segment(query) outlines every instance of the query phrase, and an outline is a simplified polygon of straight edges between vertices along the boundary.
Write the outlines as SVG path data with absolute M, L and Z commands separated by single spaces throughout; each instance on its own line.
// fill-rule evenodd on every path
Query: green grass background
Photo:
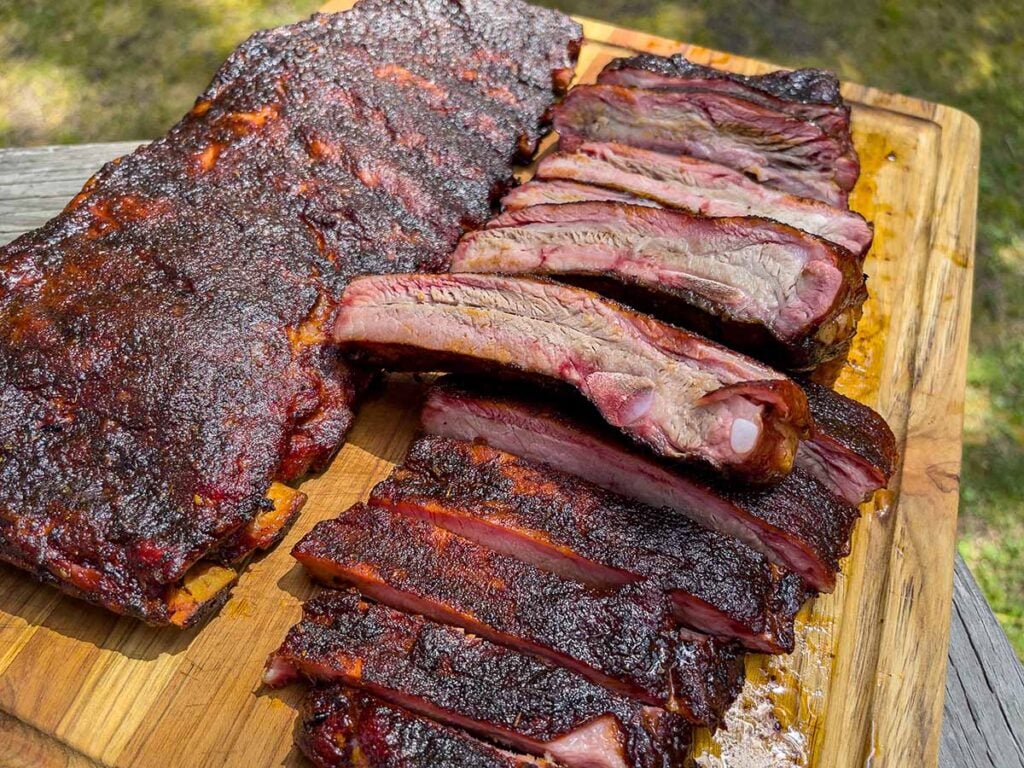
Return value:
M 1024 257 L 1024 0 L 904 0 L 850 0 L 840 3 L 805 0 L 543 0 L 554 6 L 665 36 L 795 66 L 821 66 L 834 69 L 844 78 L 953 105 L 972 114 L 983 127 L 978 249 L 965 434 L 959 546 L 1018 651 L 1024 655 Z M 320 0 L 46 0 L 6 0 L 0 7 L 0 145 L 5 146 L 151 138 L 158 136 L 185 111 L 230 49 L 256 28 L 292 21 L 315 10 Z

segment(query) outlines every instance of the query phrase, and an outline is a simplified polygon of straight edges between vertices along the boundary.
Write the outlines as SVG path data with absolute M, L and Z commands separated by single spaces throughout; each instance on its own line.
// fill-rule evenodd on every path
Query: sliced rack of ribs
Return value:
M 413 443 L 402 466 L 374 489 L 369 502 L 432 523 L 489 548 L 603 591 L 650 578 L 669 593 L 676 618 L 694 629 L 715 636 L 737 639 L 750 649 L 774 653 L 792 651 L 794 638 L 794 617 L 806 595 L 797 576 L 774 568 L 763 556 L 734 539 L 701 527 L 682 515 L 651 508 L 600 489 L 577 478 L 479 443 L 429 436 Z
M 859 255 L 867 251 L 873 239 L 872 227 L 860 215 L 852 211 L 827 205 L 815 199 L 797 197 L 754 182 L 742 173 L 726 166 L 691 157 L 667 154 L 611 142 L 585 142 L 573 152 L 557 152 L 545 156 L 537 168 L 534 178 L 546 181 L 559 181 L 599 187 L 651 203 L 712 217 L 755 216 L 772 219 L 826 239 Z M 526 193 L 514 188 L 505 198 L 506 207 L 520 207 Z M 564 190 L 563 202 L 572 202 L 568 197 L 569 190 Z M 592 194 L 584 187 L 580 194 Z
M 300 713 L 301 722 L 296 740 L 299 748 L 316 768 L 426 768 L 430 766 L 463 766 L 475 768 L 556 768 L 550 761 L 512 753 L 475 738 L 458 729 L 446 726 L 385 702 L 371 695 L 339 685 L 311 689 L 304 699 Z
M 610 63 L 610 72 L 595 85 L 575 87 L 555 110 L 554 122 L 564 151 L 573 152 L 586 141 L 611 141 L 674 154 L 689 155 L 725 165 L 773 188 L 843 208 L 859 174 L 859 162 L 848 131 L 835 119 L 822 125 L 787 107 L 789 102 L 800 101 L 801 86 L 809 80 L 804 73 L 773 73 L 762 88 L 741 88 L 742 82 L 724 77 L 710 69 L 692 67 L 682 56 L 662 60 L 663 71 L 678 68 L 682 76 L 669 83 L 673 76 L 653 77 L 644 65 L 654 57 L 646 57 L 634 66 L 629 60 Z M 837 85 L 818 89 L 828 108 L 845 110 Z M 690 87 L 679 82 L 701 80 L 716 84 L 733 83 L 735 87 Z M 628 82 L 629 70 L 641 69 L 645 85 Z M 790 88 L 780 84 L 791 78 Z M 835 77 L 821 73 L 820 80 Z M 767 91 L 773 98 L 760 98 Z
M 696 724 L 717 723 L 737 691 L 742 674 L 742 656 L 729 644 L 677 628 L 661 589 L 645 583 L 627 585 L 605 594 L 482 546 L 422 520 L 411 519 L 389 509 L 358 504 L 335 519 L 321 522 L 294 547 L 293 554 L 317 580 L 328 586 L 351 586 L 372 599 L 397 609 L 423 615 L 562 666 L 615 693 L 680 714 Z
M 353 403 L 368 377 L 341 357 L 328 343 L 335 301 L 354 273 L 444 269 L 463 227 L 481 223 L 511 178 L 511 162 L 532 150 L 544 129 L 544 112 L 568 82 L 582 32 L 565 16 L 511 0 L 364 0 L 353 10 L 255 34 L 232 54 L 190 111 L 166 136 L 102 168 L 56 219 L 0 249 L 0 323 L 5 329 L 0 348 L 0 557 L 77 596 L 157 624 L 191 624 L 221 603 L 236 573 L 214 561 L 230 561 L 276 537 L 260 520 L 273 505 L 267 489 L 326 466 L 351 424 Z
M 554 666 L 447 625 L 367 601 L 352 593 L 327 590 L 305 605 L 302 621 L 290 630 L 281 647 L 268 660 L 264 681 L 273 686 L 285 685 L 300 675 L 315 682 L 333 684 L 316 695 L 318 711 L 329 713 L 340 705 L 337 684 L 353 687 L 391 705 L 506 746 L 533 755 L 546 756 L 569 768 L 642 768 L 680 764 L 690 743 L 690 725 L 681 717 L 602 689 L 569 669 Z M 457 739 L 449 729 L 406 715 L 407 721 L 448 749 L 482 752 L 487 760 L 513 759 L 468 738 Z M 308 741 L 304 743 L 315 752 L 323 751 L 330 743 Z M 430 765 L 463 765 L 434 761 Z
M 807 403 L 798 385 L 783 374 L 698 336 L 629 310 L 592 292 L 540 280 L 480 274 L 433 275 L 422 274 L 362 277 L 351 282 L 342 298 L 333 331 L 334 340 L 361 359 L 403 370 L 496 369 L 559 380 L 575 387 L 597 407 L 605 419 L 639 442 L 672 459 L 698 460 L 740 476 L 764 483 L 784 475 L 790 470 L 799 439 L 808 429 Z
M 740 350 L 792 370 L 812 369 L 845 353 L 854 334 L 866 294 L 860 258 L 844 248 L 779 222 L 751 216 L 710 218 L 701 215 L 614 202 L 583 202 L 531 207 L 502 214 L 480 229 L 464 236 L 452 258 L 452 272 L 535 274 L 576 280 L 669 322 L 693 329 Z
M 608 490 L 658 508 L 674 510 L 707 527 L 740 540 L 775 563 L 798 574 L 810 586 L 819 591 L 832 591 L 841 558 L 848 554 L 850 533 L 858 515 L 858 509 L 839 498 L 807 471 L 797 468 L 777 485 L 762 487 L 745 486 L 694 472 L 684 472 L 634 448 L 587 413 L 572 407 L 570 400 L 547 393 L 511 395 L 506 389 L 463 381 L 440 384 L 432 389 L 422 411 L 423 426 L 430 433 L 467 441 L 482 440 L 496 448 L 575 475 Z

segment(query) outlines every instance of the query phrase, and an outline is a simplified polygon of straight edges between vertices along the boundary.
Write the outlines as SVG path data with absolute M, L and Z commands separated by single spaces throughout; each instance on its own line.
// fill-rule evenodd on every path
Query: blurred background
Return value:
M 1020 655 L 1024 659 L 1024 20 L 1024 0 L 854 0 L 843 3 L 806 0 L 540 0 L 544 4 L 672 38 L 790 65 L 833 68 L 843 78 L 952 105 L 972 114 L 982 125 L 983 139 L 976 276 L 965 433 L 959 547 Z M 187 110 L 228 52 L 254 29 L 293 21 L 316 10 L 322 0 L 4 0 L 0 5 L 0 146 L 148 139 L 162 133 Z

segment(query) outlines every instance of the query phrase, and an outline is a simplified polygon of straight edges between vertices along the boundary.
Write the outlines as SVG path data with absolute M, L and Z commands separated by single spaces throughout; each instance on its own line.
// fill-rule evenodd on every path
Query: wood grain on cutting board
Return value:
M 862 162 L 862 176 L 850 204 L 875 224 L 875 242 L 866 265 L 871 295 L 849 363 L 838 380 L 840 390 L 880 410 L 899 438 L 903 460 L 890 489 L 866 506 L 835 594 L 819 598 L 800 614 L 797 651 L 789 657 L 750 657 L 746 690 L 730 716 L 729 732 L 699 740 L 705 765 L 764 765 L 879 766 L 936 765 L 941 724 L 952 583 L 979 152 L 977 125 L 951 108 L 848 84 L 843 93 L 854 106 L 854 141 Z M 310 501 L 284 543 L 249 567 L 221 613 L 202 628 L 183 632 L 151 628 L 73 600 L 15 570 L 0 566 L 0 765 L 243 766 L 302 765 L 292 742 L 298 688 L 272 692 L 260 686 L 262 663 L 300 614 L 300 604 L 314 588 L 287 551 L 309 528 L 363 498 L 401 456 L 415 429 L 418 389 L 410 379 L 395 380 L 365 404 L 350 439 L 326 473 L 301 484 Z M 744 73 L 764 72 L 770 65 L 584 20 L 587 40 L 577 69 L 580 82 L 591 81 L 609 59 L 633 51 L 684 52 L 697 61 Z M 66 169 L 42 169 L 39 184 L 67 184 Z

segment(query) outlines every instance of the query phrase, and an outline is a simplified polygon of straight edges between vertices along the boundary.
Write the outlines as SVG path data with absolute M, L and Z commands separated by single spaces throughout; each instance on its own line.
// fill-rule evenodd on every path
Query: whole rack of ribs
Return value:
M 339 690 L 338 684 L 359 689 L 363 706 L 402 708 L 529 754 L 549 756 L 563 766 L 618 768 L 670 765 L 684 757 L 690 741 L 690 726 L 683 718 L 605 690 L 574 673 L 443 624 L 367 601 L 352 593 L 327 590 L 304 606 L 302 621 L 291 629 L 280 648 L 269 657 L 264 678 L 269 685 L 281 686 L 300 676 L 329 687 L 330 694 L 317 697 L 321 712 Z M 456 745 L 462 750 L 472 746 L 464 741 Z M 317 744 L 305 741 L 306 753 Z
M 222 599 L 236 572 L 219 565 L 274 537 L 262 524 L 286 524 L 289 514 L 274 515 L 268 488 L 325 466 L 352 422 L 352 405 L 367 378 L 327 344 L 336 300 L 352 274 L 443 269 L 463 228 L 483 221 L 511 177 L 511 162 L 534 149 L 553 96 L 568 85 L 581 29 L 566 17 L 512 0 L 364 0 L 353 10 L 255 34 L 231 55 L 189 113 L 166 136 L 102 168 L 56 219 L 0 249 L 0 361 L 0 557 L 77 596 L 154 623 L 191 624 Z

